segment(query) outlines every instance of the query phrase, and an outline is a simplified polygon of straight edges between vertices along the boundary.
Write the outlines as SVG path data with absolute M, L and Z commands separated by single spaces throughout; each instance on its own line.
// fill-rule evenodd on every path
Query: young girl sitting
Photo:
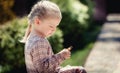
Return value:
M 65 68 L 60 67 L 60 64 L 65 60 L 69 58 L 70 58 L 70 51 L 68 49 L 64 49 L 58 53 L 56 54 L 54 54 L 50 45 L 47 39 L 45 38 L 51 36 L 55 31 L 57 26 L 58 26 L 62 18 L 60 9 L 59 8 L 55 3 L 48 1 L 40 1 L 33 6 L 31 11 L 29 15 L 28 14 L 28 18 L 29 24 L 27 30 L 23 39 L 22 42 L 25 42 L 25 60 L 27 71 L 29 73 L 86 73 L 86 72 L 82 67 L 76 66 L 69 66 L 63 67 Z

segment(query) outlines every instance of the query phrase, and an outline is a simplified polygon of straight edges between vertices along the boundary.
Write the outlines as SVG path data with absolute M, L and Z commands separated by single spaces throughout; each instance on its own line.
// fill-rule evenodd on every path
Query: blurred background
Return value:
M 71 65 L 79 65 L 84 66 L 86 62 L 88 56 L 95 43 L 97 38 L 100 33 L 103 24 L 108 21 L 107 18 L 108 15 L 112 13 L 116 14 L 120 13 L 120 1 L 118 0 L 117 1 L 111 0 L 49 0 L 53 2 L 54 2 L 60 7 L 62 14 L 63 17 L 62 20 L 55 33 L 52 37 L 48 38 L 53 48 L 53 51 L 56 53 L 63 49 L 64 48 L 66 48 L 70 46 L 73 46 L 72 53 L 72 55 L 70 59 L 65 61 L 62 65 L 62 66 Z M 25 63 L 24 58 L 24 44 L 19 42 L 19 41 L 23 36 L 25 32 L 26 28 L 28 24 L 27 19 L 27 15 L 28 15 L 30 11 L 32 6 L 37 2 L 41 0 L 0 0 L 0 73 L 26 73 Z

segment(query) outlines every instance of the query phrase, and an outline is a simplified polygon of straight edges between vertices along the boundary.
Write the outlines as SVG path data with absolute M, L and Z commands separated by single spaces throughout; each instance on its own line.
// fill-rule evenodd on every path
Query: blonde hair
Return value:
M 53 18 L 57 18 L 61 19 L 62 17 L 61 12 L 58 6 L 54 3 L 49 1 L 43 0 L 38 2 L 32 7 L 31 11 L 28 16 L 28 20 L 29 24 L 27 28 L 26 32 L 22 40 L 20 41 L 24 43 L 25 43 L 31 31 L 31 28 L 34 21 L 34 18 L 37 17 L 42 20 L 42 19 L 51 18 L 52 17 Z

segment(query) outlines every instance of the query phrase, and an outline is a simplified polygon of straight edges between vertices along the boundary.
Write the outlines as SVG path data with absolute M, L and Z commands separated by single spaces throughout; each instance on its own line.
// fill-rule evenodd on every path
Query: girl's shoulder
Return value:
M 28 38 L 28 41 L 31 42 L 35 43 L 36 42 L 42 42 L 40 43 L 44 42 L 47 42 L 47 39 L 39 36 L 35 34 L 30 34 Z
M 36 35 L 30 35 L 27 40 L 26 43 L 26 50 L 31 50 L 36 48 L 37 46 L 38 48 L 46 46 L 47 48 L 48 44 L 48 40 L 45 38 L 40 37 Z

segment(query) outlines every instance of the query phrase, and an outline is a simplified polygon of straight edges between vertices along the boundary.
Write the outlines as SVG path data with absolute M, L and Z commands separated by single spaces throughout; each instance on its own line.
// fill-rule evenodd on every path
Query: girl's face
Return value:
M 51 36 L 56 30 L 56 28 L 59 24 L 61 20 L 62 19 L 59 19 L 55 18 L 57 19 L 54 18 L 52 19 L 47 19 L 40 21 L 40 22 L 37 27 L 38 28 L 38 32 L 41 34 L 43 35 L 41 36 L 47 37 Z

